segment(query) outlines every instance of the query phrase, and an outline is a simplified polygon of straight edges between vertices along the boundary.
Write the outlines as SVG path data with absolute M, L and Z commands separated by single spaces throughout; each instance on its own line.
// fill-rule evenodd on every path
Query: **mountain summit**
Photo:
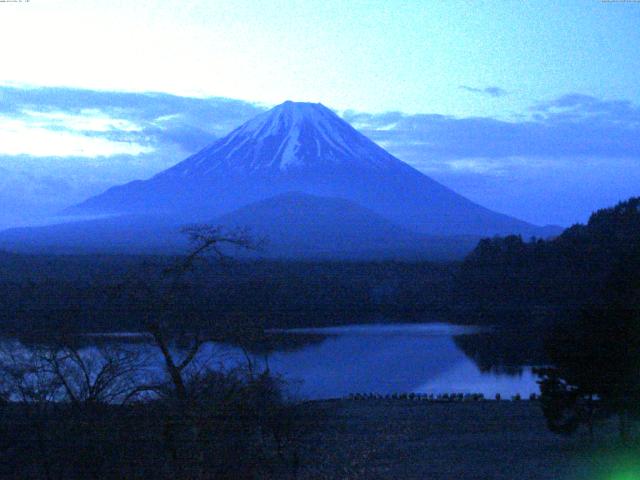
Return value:
M 322 104 L 302 103 L 288 101 L 259 115 L 185 160 L 145 181 L 136 181 L 113 188 L 71 209 L 74 214 L 150 214 L 174 217 L 186 221 L 207 221 L 252 203 L 289 192 L 347 200 L 365 208 L 408 231 L 429 235 L 488 235 L 512 233 L 540 235 L 538 228 L 514 218 L 491 211 L 472 202 L 399 160 L 362 134 Z
M 254 175 L 290 173 L 299 170 L 312 170 L 333 169 L 337 167 L 384 169 L 397 164 L 397 160 L 360 133 L 322 104 L 302 103 L 288 101 L 247 122 L 224 138 L 161 175 L 214 176 L 218 173 L 236 172 L 245 175 Z

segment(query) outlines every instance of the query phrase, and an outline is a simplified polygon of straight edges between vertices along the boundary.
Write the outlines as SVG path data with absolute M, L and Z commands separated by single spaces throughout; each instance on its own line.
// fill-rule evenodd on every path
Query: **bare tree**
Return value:
M 89 348 L 83 351 L 72 342 L 64 341 L 51 346 L 41 353 L 41 360 L 45 367 L 45 373 L 50 374 L 53 380 L 60 385 L 64 395 L 63 399 L 78 407 L 89 405 L 116 403 L 125 399 L 136 386 L 137 377 L 147 364 L 140 350 L 117 344 L 107 344 Z
M 0 368 L 3 385 L 3 392 L 7 399 L 31 405 L 45 405 L 57 399 L 61 385 L 46 372 L 46 364 L 38 349 L 27 349 L 19 341 L 5 341 L 0 344 Z
M 175 300 L 176 294 L 180 291 L 185 275 L 192 271 L 196 262 L 200 260 L 205 260 L 212 255 L 218 262 L 226 262 L 230 259 L 224 248 L 233 247 L 245 250 L 255 250 L 260 249 L 264 241 L 253 240 L 247 229 L 226 230 L 222 227 L 206 225 L 194 225 L 183 228 L 182 232 L 186 234 L 191 245 L 191 249 L 189 253 L 169 268 L 165 269 L 164 274 L 169 280 L 169 286 L 161 295 L 159 315 L 147 318 L 145 327 L 153 338 L 155 344 L 162 354 L 166 371 L 173 386 L 177 399 L 186 402 L 188 395 L 185 371 L 191 365 L 205 343 L 213 339 L 211 332 L 196 331 L 191 334 L 190 345 L 185 354 L 180 355 L 172 351 L 166 315 L 168 308 Z
M 229 262 L 228 249 L 257 250 L 263 243 L 254 240 L 246 229 L 228 230 L 208 225 L 192 225 L 183 229 L 191 245 L 189 253 L 164 270 L 159 285 L 143 279 L 137 285 L 139 293 L 145 296 L 145 301 L 153 303 L 148 307 L 144 325 L 161 355 L 169 384 L 169 390 L 158 384 L 140 385 L 127 396 L 126 401 L 133 399 L 143 392 L 149 391 L 172 398 L 177 401 L 169 411 L 164 430 L 164 442 L 175 469 L 174 474 L 178 477 L 201 478 L 203 474 L 204 450 L 199 444 L 201 433 L 210 414 L 198 407 L 198 394 L 206 390 L 205 384 L 213 377 L 207 373 L 194 368 L 196 359 L 206 343 L 215 339 L 213 332 L 197 328 L 192 330 L 183 339 L 187 349 L 173 349 L 175 337 L 175 315 L 180 315 L 175 308 L 176 302 L 185 288 L 185 277 L 194 271 L 196 264 L 212 258 L 219 263 L 225 264 Z
M 66 336 L 57 338 L 53 336 L 38 344 L 26 346 L 18 342 L 4 342 L 0 349 L 0 368 L 3 385 L 3 389 L 11 400 L 27 403 L 69 403 L 77 407 L 94 404 L 113 404 L 124 399 L 135 386 L 138 378 L 148 362 L 140 350 L 122 345 L 106 344 L 83 348 L 78 345 L 77 341 Z

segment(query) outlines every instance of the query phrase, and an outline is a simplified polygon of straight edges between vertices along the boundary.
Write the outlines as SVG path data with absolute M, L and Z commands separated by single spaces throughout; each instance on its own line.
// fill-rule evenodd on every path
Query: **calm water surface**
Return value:
M 322 342 L 306 346 L 295 352 L 275 352 L 269 358 L 270 369 L 298 383 L 295 387 L 300 396 L 308 398 L 328 398 L 344 396 L 353 393 L 378 393 L 382 394 L 411 392 L 422 393 L 483 393 L 491 398 L 498 392 L 504 397 L 509 397 L 518 393 L 523 396 L 538 392 L 535 375 L 526 366 L 519 375 L 500 373 L 483 373 L 454 343 L 454 335 L 472 335 L 478 332 L 477 328 L 434 323 L 425 324 L 363 325 L 312 329 L 298 329 L 283 331 L 289 334 L 319 334 L 328 336 Z
M 321 399 L 341 397 L 354 393 L 370 393 L 385 394 L 414 392 L 431 394 L 456 393 L 482 393 L 492 399 L 498 392 L 506 399 L 518 393 L 524 397 L 539 390 L 530 368 L 524 367 L 517 375 L 497 372 L 482 372 L 476 365 L 453 341 L 456 335 L 473 335 L 479 332 L 478 328 L 457 326 L 440 323 L 421 324 L 380 324 L 347 326 L 324 328 L 310 328 L 273 331 L 280 336 L 299 336 L 291 340 L 302 340 L 312 335 L 314 340 L 310 342 L 300 341 L 297 347 L 270 353 L 267 357 L 257 355 L 252 359 L 260 369 L 268 364 L 271 371 L 280 375 L 289 383 L 292 394 L 305 399 Z M 193 368 L 207 366 L 226 368 L 246 364 L 246 357 L 238 348 L 218 343 L 210 343 L 204 346 Z M 139 373 L 139 381 L 144 384 L 163 377 L 163 361 L 156 348 L 146 342 L 129 344 L 127 348 L 139 349 L 150 367 Z M 110 342 L 125 342 L 138 334 L 106 334 Z M 83 349 L 83 355 L 89 355 L 97 348 L 89 346 Z

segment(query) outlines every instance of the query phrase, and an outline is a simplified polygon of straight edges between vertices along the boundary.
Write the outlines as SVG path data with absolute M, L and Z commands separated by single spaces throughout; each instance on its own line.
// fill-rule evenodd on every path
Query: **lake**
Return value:
M 302 399 L 322 399 L 343 397 L 353 393 L 373 393 L 377 394 L 410 393 L 438 394 L 451 393 L 481 393 L 491 399 L 498 393 L 505 399 L 519 393 L 523 398 L 539 391 L 535 376 L 529 367 L 496 371 L 482 371 L 463 351 L 455 341 L 456 337 L 463 336 L 470 338 L 480 333 L 479 328 L 436 323 L 419 324 L 374 324 L 270 331 L 281 338 L 291 337 L 286 347 L 272 351 L 268 356 L 256 355 L 252 359 L 260 369 L 268 364 L 271 371 L 282 376 L 286 380 L 293 395 Z M 207 343 L 197 358 L 197 368 L 205 364 L 216 367 L 230 368 L 247 362 L 243 352 L 235 347 L 217 343 Z M 150 377 L 158 378 L 163 374 L 161 358 L 155 347 L 143 342 L 129 344 L 128 348 L 140 349 L 148 359 L 148 367 L 140 377 L 140 383 L 147 383 Z M 105 334 L 109 342 L 127 343 L 138 334 Z M 90 355 L 94 346 L 83 347 L 83 354 Z
M 370 393 L 385 394 L 413 392 L 431 394 L 458 393 L 481 393 L 492 398 L 498 393 L 507 398 L 518 393 L 524 397 L 539 391 L 535 376 L 529 367 L 523 367 L 520 372 L 482 372 L 474 362 L 466 356 L 453 340 L 456 335 L 473 335 L 479 333 L 477 328 L 435 323 L 422 324 L 398 324 L 362 325 L 322 328 L 296 329 L 282 332 L 292 335 L 303 334 L 327 335 L 321 342 L 305 346 L 297 351 L 272 353 L 268 360 L 271 370 L 299 383 L 295 387 L 300 396 L 313 399 L 339 397 L 355 393 Z
M 352 325 L 322 328 L 309 328 L 271 331 L 283 335 L 311 335 L 322 339 L 301 346 L 294 350 L 272 352 L 267 359 L 271 371 L 281 375 L 288 381 L 294 394 L 306 399 L 321 399 L 341 397 L 354 393 L 374 393 L 378 394 L 409 393 L 441 394 L 448 393 L 482 393 L 487 397 L 493 398 L 497 392 L 505 399 L 519 393 L 523 398 L 539 391 L 535 376 L 529 367 L 507 371 L 484 372 L 456 345 L 454 338 L 459 335 L 474 335 L 479 333 L 478 328 L 436 323 L 419 324 L 386 324 Z M 242 360 L 237 349 L 220 345 L 209 345 L 207 354 L 220 359 L 222 364 Z

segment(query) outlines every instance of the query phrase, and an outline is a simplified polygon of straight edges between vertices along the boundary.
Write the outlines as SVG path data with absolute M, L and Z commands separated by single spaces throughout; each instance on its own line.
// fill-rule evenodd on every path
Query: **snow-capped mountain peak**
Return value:
M 229 171 L 245 174 L 270 172 L 274 174 L 287 173 L 302 169 L 333 169 L 339 166 L 350 168 L 387 169 L 398 166 L 400 162 L 348 124 L 332 111 L 320 103 L 311 103 L 287 101 L 247 122 L 223 138 L 161 175 L 204 176 Z
M 298 127 L 303 123 L 308 122 L 315 126 L 326 125 L 336 120 L 341 120 L 333 112 L 320 103 L 312 103 L 287 101 L 279 105 L 247 122 L 232 133 L 235 133 L 229 136 L 230 141 L 238 135 L 248 135 L 252 137 L 256 140 L 264 139 L 281 133 L 283 129 L 288 130 Z

